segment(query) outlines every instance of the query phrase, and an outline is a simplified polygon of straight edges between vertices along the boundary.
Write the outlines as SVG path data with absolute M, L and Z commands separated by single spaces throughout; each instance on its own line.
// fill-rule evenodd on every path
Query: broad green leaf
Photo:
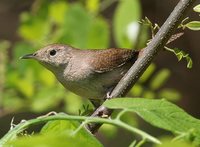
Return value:
M 63 134 L 67 136 L 66 137 L 74 139 L 76 139 L 82 143 L 83 143 L 83 146 L 102 146 L 98 140 L 90 133 L 85 129 L 84 128 L 80 130 L 74 135 L 73 134 L 75 130 L 79 127 L 80 123 L 79 123 L 75 121 L 71 121 L 58 120 L 49 122 L 42 128 L 41 133 L 41 134 L 46 135 L 50 134 L 54 134 L 55 136 L 59 134 Z
M 93 142 L 89 139 L 91 138 L 85 138 L 85 140 L 82 139 L 84 138 L 72 137 L 68 136 L 64 134 L 46 134 L 44 135 L 38 135 L 23 137 L 8 143 L 5 145 L 3 146 L 7 147 L 11 147 L 9 146 L 16 147 L 81 147 L 79 146 L 84 147 L 102 147 L 102 145 L 96 141 L 97 142 Z
M 136 40 L 139 30 L 139 24 L 136 22 L 140 19 L 141 13 L 140 6 L 140 2 L 137 0 L 120 0 L 115 12 L 114 17 L 114 36 L 115 41 L 119 47 L 128 48 L 134 47 L 133 46 Z
M 161 70 L 155 75 L 151 81 L 150 86 L 151 89 L 156 90 L 162 86 L 168 79 L 170 75 L 170 71 L 167 69 L 163 69 Z
M 188 114 L 183 110 L 177 106 L 165 100 L 161 100 L 138 98 L 117 98 L 119 99 L 115 99 L 107 100 L 103 105 L 105 106 L 112 109 L 125 109 L 130 111 L 135 112 L 145 120 L 151 124 L 155 126 L 175 133 L 180 135 L 184 135 L 185 139 L 192 141 L 196 144 L 200 144 L 200 120 L 197 119 Z
M 193 9 L 194 11 L 200 13 L 200 4 L 196 5 Z
M 199 31 L 200 29 L 200 21 L 192 21 L 184 25 L 188 28 L 188 29 L 196 31 Z

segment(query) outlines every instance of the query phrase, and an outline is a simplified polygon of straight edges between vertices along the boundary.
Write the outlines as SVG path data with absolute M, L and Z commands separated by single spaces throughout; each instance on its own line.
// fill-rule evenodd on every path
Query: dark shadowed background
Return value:
M 200 49 L 199 45 L 200 37 L 200 32 L 186 29 L 183 37 L 172 43 L 169 47 L 177 47 L 190 54 L 190 55 L 193 60 L 193 68 L 189 70 L 186 66 L 186 61 L 182 59 L 179 63 L 176 57 L 171 53 L 166 51 L 160 52 L 154 61 L 156 66 L 154 73 L 166 68 L 170 71 L 170 76 L 162 88 L 168 88 L 175 89 L 181 96 L 175 102 L 187 112 L 197 118 L 200 118 L 200 88 L 199 84 L 200 78 Z M 27 92 L 29 89 L 25 81 L 21 90 L 18 84 L 6 84 L 7 81 L 6 76 L 0 77 L 0 80 L 4 81 L 5 85 L 0 92 L 0 101 L 3 105 L 0 104 L 0 136 L 3 136 L 9 129 L 11 120 L 14 116 L 16 124 L 23 119 L 30 119 L 53 110 L 58 111 L 65 111 L 71 113 L 78 112 L 77 108 L 81 107 L 83 103 L 89 103 L 84 100 L 82 101 L 76 96 L 67 91 L 68 97 L 73 97 L 75 102 L 73 100 L 57 98 L 55 104 L 53 100 L 44 94 L 45 99 L 41 101 L 41 103 L 48 103 L 48 106 L 38 106 L 40 103 L 40 98 L 44 95 L 36 96 L 39 101 L 32 102 L 32 93 L 36 92 L 41 86 L 50 85 L 48 89 L 39 90 L 42 91 L 57 90 L 50 84 L 55 82 L 50 74 L 50 82 L 43 80 L 45 84 L 41 85 L 42 77 L 37 79 L 36 80 L 28 77 L 22 80 L 31 80 L 35 81 L 27 84 L 33 84 L 38 86 L 31 92 Z M 18 66 L 25 63 L 18 60 L 17 57 L 37 49 L 38 46 L 44 46 L 41 42 L 37 46 L 33 46 L 34 40 L 30 43 L 32 46 L 30 50 L 28 49 L 29 45 L 28 43 L 18 43 L 25 39 L 19 35 L 19 28 L 21 24 L 20 17 L 21 13 L 25 11 L 29 13 L 34 5 L 37 5 L 35 0 L 0 0 L 0 42 L 5 40 L 9 41 L 7 49 L 2 49 L 2 52 L 6 52 L 0 58 L 4 57 L 6 54 L 6 64 L 4 64 L 5 73 L 13 72 L 13 76 L 9 76 L 9 83 L 14 80 L 19 83 L 20 79 L 16 80 L 14 72 L 19 70 Z M 151 21 L 160 25 L 161 26 L 179 0 L 140 0 L 141 6 L 142 17 L 147 16 Z M 121 146 L 130 144 L 130 140 L 133 138 L 126 131 L 118 130 L 122 131 L 109 139 L 102 134 L 97 135 L 106 146 Z M 100 13 L 105 18 L 109 25 L 109 27 L 112 31 L 112 24 L 113 14 L 117 6 L 117 2 L 116 2 Z M 162 134 L 166 134 L 166 132 L 152 127 L 139 119 L 137 123 L 145 130 L 151 132 L 153 131 L 155 135 Z M 6 93 L 14 93 L 13 96 L 17 95 L 11 90 L 15 88 L 19 88 L 18 96 L 20 99 L 11 99 L 4 101 L 9 97 Z M 111 32 L 110 38 L 108 47 L 118 47 L 113 38 L 114 38 Z M 188 16 L 193 20 L 198 20 L 199 16 L 191 10 Z M 34 68 L 39 70 L 40 72 L 42 67 L 34 63 L 33 64 Z M 59 89 L 63 90 L 58 92 L 62 98 L 65 93 L 60 85 Z M 122 141 L 115 144 L 117 139 L 121 139 Z M 22 73 L 25 68 L 21 67 L 20 66 L 20 70 Z M 149 84 L 150 80 L 143 84 L 145 86 Z M 38 31 L 45 28 L 38 27 Z M 45 76 L 46 70 L 42 71 Z M 51 99 L 52 102 L 48 102 L 48 99 Z M 200 3 L 200 0 L 198 0 L 196 4 Z M 84 39 L 84 35 L 79 37 Z M 29 73 L 34 75 L 34 71 Z M 20 72 L 19 76 L 24 76 Z M 56 95 L 52 97 L 60 97 Z M 22 91 L 27 88 L 27 91 Z M 13 63 L 17 62 L 15 66 Z M 76 102 L 75 106 L 72 104 Z M 56 43 L 55 41 L 50 43 Z M 8 71 L 6 67 L 9 67 Z M 29 72 L 28 70 L 23 72 Z M 29 62 L 27 66 L 29 67 Z

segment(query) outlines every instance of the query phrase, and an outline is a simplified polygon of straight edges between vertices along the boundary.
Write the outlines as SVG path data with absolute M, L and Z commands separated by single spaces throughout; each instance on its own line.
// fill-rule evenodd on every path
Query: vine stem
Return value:
M 119 120 L 114 119 L 110 119 L 95 117 L 77 116 L 68 115 L 64 114 L 56 114 L 58 115 L 42 117 L 35 119 L 33 119 L 19 123 L 16 127 L 10 130 L 0 141 L 0 146 L 2 146 L 9 140 L 11 140 L 15 138 L 16 136 L 27 128 L 31 126 L 37 125 L 43 123 L 50 121 L 57 120 L 71 120 L 86 121 L 83 123 L 104 123 L 114 125 L 125 129 L 133 133 L 135 133 L 152 142 L 157 144 L 161 144 L 161 142 L 156 138 L 150 135 L 143 131 L 133 127 Z M 77 130 L 75 130 L 75 133 L 77 133 L 83 125 L 81 124 L 80 128 Z
M 143 49 L 140 53 L 139 57 L 129 70 L 119 82 L 115 88 L 113 90 L 109 98 L 123 97 L 137 81 L 150 64 L 154 58 L 158 53 L 165 45 L 170 38 L 174 31 L 176 30 L 182 19 L 185 15 L 189 9 L 196 0 L 180 0 L 170 15 L 165 22 L 161 27 L 152 40 L 148 43 L 147 47 Z M 108 117 L 112 114 L 112 110 L 107 108 L 102 105 L 95 110 L 91 116 L 92 117 L 97 117 L 108 116 Z M 97 132 L 100 127 L 103 124 L 96 124 L 96 123 L 89 126 L 88 127 L 89 130 L 93 133 Z

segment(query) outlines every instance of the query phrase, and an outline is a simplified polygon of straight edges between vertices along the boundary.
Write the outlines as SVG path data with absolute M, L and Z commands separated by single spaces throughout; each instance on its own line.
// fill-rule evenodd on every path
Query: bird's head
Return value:
M 67 66 L 68 63 L 71 57 L 71 51 L 74 49 L 70 46 L 69 46 L 61 44 L 51 44 L 53 45 L 49 45 L 39 50 L 34 53 L 25 55 L 19 58 L 22 59 L 33 59 L 37 61 L 48 69 L 54 72 Z

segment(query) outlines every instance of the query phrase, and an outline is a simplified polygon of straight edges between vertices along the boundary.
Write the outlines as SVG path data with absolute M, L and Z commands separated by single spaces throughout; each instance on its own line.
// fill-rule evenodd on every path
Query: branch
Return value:
M 188 10 L 192 5 L 195 1 L 196 0 L 180 0 L 179 2 L 165 22 L 155 36 L 151 41 L 146 48 L 142 50 L 138 59 L 120 81 L 117 85 L 112 92 L 110 96 L 111 98 L 122 97 L 126 95 L 126 94 L 130 89 L 137 81 L 150 64 L 156 55 L 164 46 L 170 38 L 170 37 L 177 28 L 181 21 L 183 17 L 184 17 Z M 90 116 L 95 117 L 103 117 L 107 116 L 108 117 L 112 114 L 112 110 L 108 109 L 102 105 Z M 99 128 L 102 124 L 100 124 L 94 123 L 96 124 L 91 124 L 87 127 L 93 133 L 95 133 Z

